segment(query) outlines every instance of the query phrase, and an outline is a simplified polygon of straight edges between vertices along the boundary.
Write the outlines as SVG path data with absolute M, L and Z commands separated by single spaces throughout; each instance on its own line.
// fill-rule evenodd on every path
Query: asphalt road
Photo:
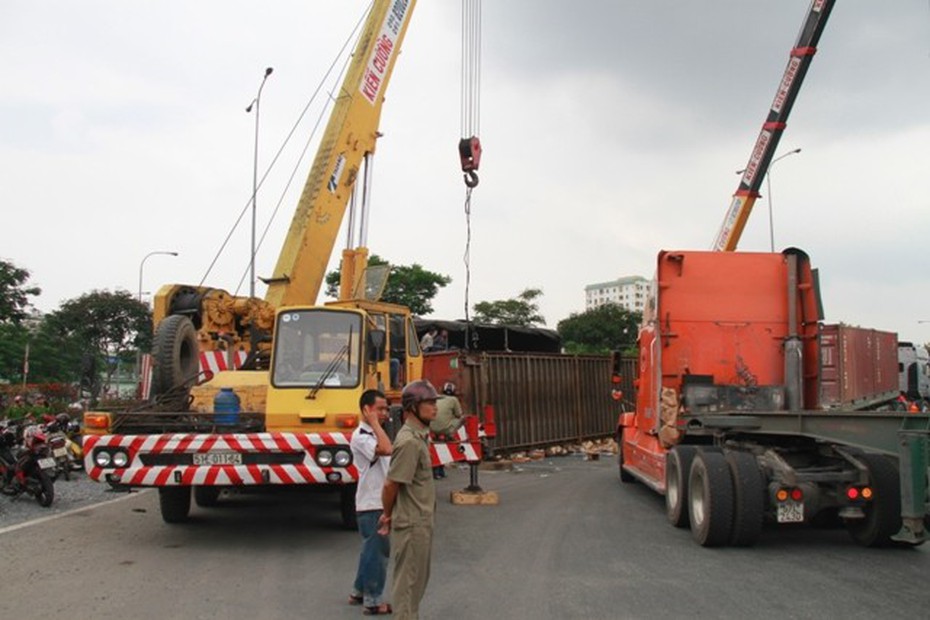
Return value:
M 687 530 L 675 530 L 665 522 L 662 499 L 641 485 L 620 485 L 614 460 L 584 461 L 578 456 L 525 464 L 513 472 L 481 472 L 482 486 L 500 492 L 500 506 L 451 506 L 448 492 L 465 487 L 468 472 L 453 470 L 441 483 L 431 582 L 421 610 L 423 618 L 877 618 L 927 617 L 930 546 L 914 549 L 873 550 L 856 547 L 844 530 L 770 529 L 753 549 L 704 549 L 693 543 Z M 155 492 L 144 492 L 0 532 L 4 595 L 0 596 L 0 618 L 158 618 L 356 618 L 361 611 L 345 604 L 357 560 L 358 534 L 340 529 L 335 497 L 293 493 L 286 496 L 237 496 L 214 509 L 193 508 L 191 523 L 172 527 L 161 522 Z

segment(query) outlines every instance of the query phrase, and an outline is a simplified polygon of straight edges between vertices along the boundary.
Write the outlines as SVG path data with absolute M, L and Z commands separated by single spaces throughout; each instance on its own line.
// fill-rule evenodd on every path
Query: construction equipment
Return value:
M 265 300 L 235 297 L 219 289 L 174 284 L 162 288 L 155 299 L 154 390 L 157 407 L 147 411 L 85 414 L 85 461 L 90 477 L 122 487 L 158 487 L 163 520 L 171 523 L 187 519 L 192 494 L 199 505 L 214 505 L 222 488 L 266 486 L 327 485 L 340 492 L 343 521 L 353 526 L 356 473 L 349 447 L 350 434 L 359 422 L 359 399 L 363 391 L 375 387 L 397 402 L 404 383 L 423 377 L 423 360 L 409 308 L 379 301 L 388 272 L 367 268 L 367 227 L 368 191 L 357 191 L 357 181 L 370 175 L 369 161 L 374 152 L 384 97 L 416 0 L 376 0 L 364 25 L 272 277 Z M 350 209 L 350 240 L 342 254 L 341 285 L 338 301 L 314 306 L 352 192 L 362 194 L 357 248 L 354 241 L 355 209 Z M 433 449 L 434 462 L 468 461 L 474 464 L 481 458 L 481 436 L 493 435 L 493 424 L 480 425 L 473 419 L 441 450 Z M 208 381 L 198 384 L 202 359 L 207 355 L 225 359 Z

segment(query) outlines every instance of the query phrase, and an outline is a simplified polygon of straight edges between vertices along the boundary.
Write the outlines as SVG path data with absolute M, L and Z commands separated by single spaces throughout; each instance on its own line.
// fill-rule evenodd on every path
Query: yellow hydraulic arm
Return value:
M 340 90 L 336 95 L 333 110 L 300 199 L 272 277 L 264 280 L 268 285 L 265 300 L 273 307 L 316 303 L 318 296 L 352 190 L 358 177 L 362 161 L 375 150 L 380 117 L 385 91 L 417 0 L 375 0 Z

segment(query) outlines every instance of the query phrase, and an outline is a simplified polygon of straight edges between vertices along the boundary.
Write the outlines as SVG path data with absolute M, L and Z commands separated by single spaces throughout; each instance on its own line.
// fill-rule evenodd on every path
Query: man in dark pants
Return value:
M 394 442 L 391 464 L 382 494 L 383 510 L 379 532 L 385 534 L 390 532 L 393 562 L 392 594 L 395 618 L 410 620 L 418 618 L 418 609 L 429 579 L 434 514 L 436 501 L 429 447 L 429 423 L 436 417 L 438 393 L 426 379 L 409 383 L 402 392 L 402 404 L 406 418 Z
M 353 460 L 359 473 L 356 495 L 356 511 L 358 528 L 363 540 L 357 573 L 349 600 L 350 604 L 362 604 L 366 615 L 391 614 L 391 606 L 382 600 L 390 548 L 388 536 L 378 533 L 379 521 L 382 514 L 382 490 L 389 466 L 392 449 L 390 440 L 382 426 L 389 418 L 389 408 L 384 394 L 378 390 L 368 389 L 360 397 L 361 420 L 350 441 Z

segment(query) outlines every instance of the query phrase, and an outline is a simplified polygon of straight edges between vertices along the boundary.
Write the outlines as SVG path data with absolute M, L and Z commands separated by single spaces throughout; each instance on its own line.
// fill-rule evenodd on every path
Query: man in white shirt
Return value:
M 350 443 L 354 463 L 359 473 L 356 495 L 356 509 L 358 528 L 363 540 L 357 573 L 349 600 L 350 604 L 364 605 L 366 615 L 391 614 L 391 606 L 382 599 L 390 553 L 389 537 L 378 533 L 378 522 L 383 510 L 382 501 L 382 490 L 389 467 L 392 444 L 382 425 L 389 419 L 389 408 L 385 395 L 378 390 L 368 389 L 362 395 L 359 402 L 361 418 L 358 428 L 353 432 Z

